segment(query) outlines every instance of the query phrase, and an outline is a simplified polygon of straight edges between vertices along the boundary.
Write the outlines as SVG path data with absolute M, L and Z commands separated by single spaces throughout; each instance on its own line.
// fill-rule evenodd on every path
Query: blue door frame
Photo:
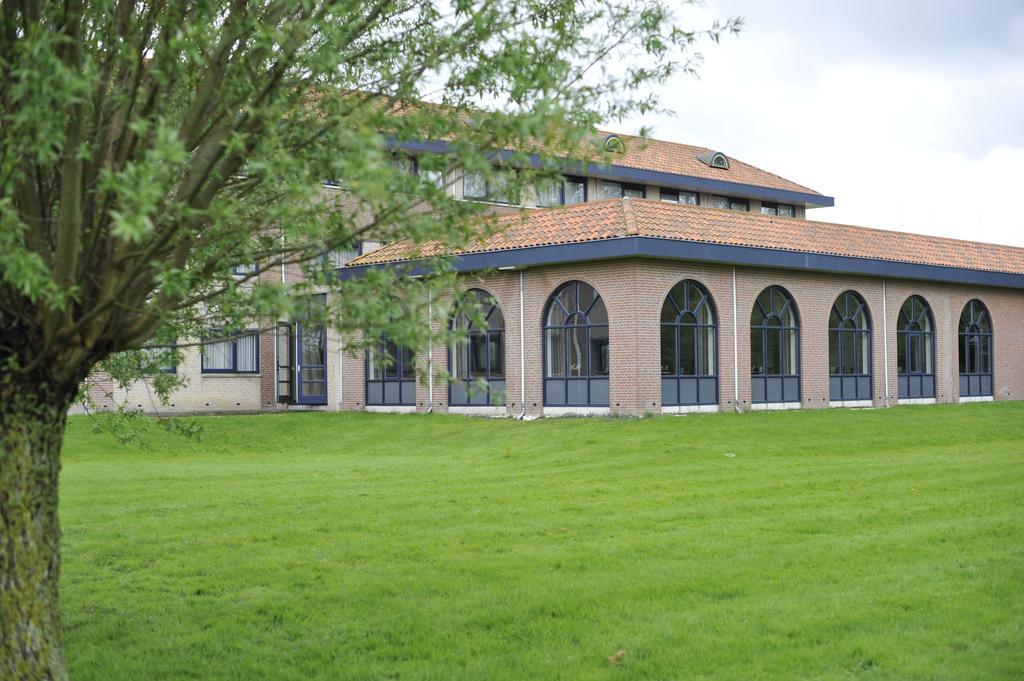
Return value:
M 326 328 L 320 325 L 305 328 L 301 321 L 295 323 L 295 356 L 296 360 L 295 378 L 295 403 L 300 404 L 327 405 L 328 388 L 326 358 Z

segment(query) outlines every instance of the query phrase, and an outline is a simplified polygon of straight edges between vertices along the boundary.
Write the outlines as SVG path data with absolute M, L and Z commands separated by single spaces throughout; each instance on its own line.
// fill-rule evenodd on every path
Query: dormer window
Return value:
M 625 154 L 625 145 L 622 139 L 616 135 L 608 135 L 604 141 L 604 150 L 611 153 Z
M 713 168 L 728 170 L 729 168 L 729 161 L 727 156 L 721 152 L 713 151 L 707 151 L 697 156 L 698 160 Z

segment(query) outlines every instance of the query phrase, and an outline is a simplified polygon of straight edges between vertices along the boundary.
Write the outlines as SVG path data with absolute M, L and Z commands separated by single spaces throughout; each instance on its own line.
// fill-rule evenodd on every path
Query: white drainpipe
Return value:
M 883 368 L 885 384 L 883 394 L 885 407 L 890 406 L 888 391 L 889 390 L 888 351 L 887 315 L 886 284 L 885 278 L 882 282 L 883 336 Z
M 525 332 L 524 325 L 524 271 L 520 269 L 519 276 L 519 308 L 520 324 L 519 328 L 520 338 L 520 370 L 521 392 L 521 407 L 520 412 L 517 418 L 521 420 L 525 418 L 526 401 L 525 378 L 525 345 L 524 336 Z
M 739 384 L 738 353 L 738 328 L 737 305 L 736 267 L 732 266 L 732 305 L 733 327 L 733 348 L 734 370 L 734 411 L 740 411 L 739 396 Z
M 433 407 L 433 375 L 432 336 L 433 332 L 432 325 L 432 293 L 428 288 L 428 326 L 429 330 L 428 343 L 428 358 L 427 362 L 428 370 L 428 406 L 427 413 L 432 413 Z

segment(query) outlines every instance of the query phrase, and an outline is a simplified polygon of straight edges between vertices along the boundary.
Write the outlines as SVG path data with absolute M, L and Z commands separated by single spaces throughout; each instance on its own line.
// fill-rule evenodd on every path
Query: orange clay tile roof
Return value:
M 519 212 L 498 217 L 495 231 L 481 240 L 462 249 L 452 250 L 437 242 L 428 242 L 417 247 L 406 241 L 395 242 L 351 261 L 352 266 L 379 264 L 435 256 L 491 252 L 551 245 L 590 242 L 635 236 L 840 256 L 1018 274 L 1024 274 L 1024 248 L 974 242 L 853 226 L 716 209 L 657 201 L 625 198 L 583 203 L 571 206 Z
M 699 154 L 718 150 L 666 141 L 638 137 L 611 132 L 600 132 L 603 136 L 614 135 L 623 140 L 625 151 L 620 155 L 613 155 L 610 162 L 614 165 L 643 170 L 655 171 L 730 182 L 772 189 L 779 189 L 822 196 L 819 192 L 738 160 L 726 154 L 729 161 L 729 169 L 714 168 L 697 159 Z

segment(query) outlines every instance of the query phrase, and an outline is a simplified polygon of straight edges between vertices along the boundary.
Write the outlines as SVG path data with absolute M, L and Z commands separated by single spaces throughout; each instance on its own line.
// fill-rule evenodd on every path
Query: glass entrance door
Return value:
M 326 327 L 323 322 L 324 316 L 314 312 L 322 312 L 326 302 L 326 295 L 313 295 L 308 300 L 309 310 L 304 314 L 300 315 L 295 324 L 295 356 L 297 360 L 295 371 L 295 401 L 299 404 L 327 404 L 328 389 L 327 384 L 326 339 Z

